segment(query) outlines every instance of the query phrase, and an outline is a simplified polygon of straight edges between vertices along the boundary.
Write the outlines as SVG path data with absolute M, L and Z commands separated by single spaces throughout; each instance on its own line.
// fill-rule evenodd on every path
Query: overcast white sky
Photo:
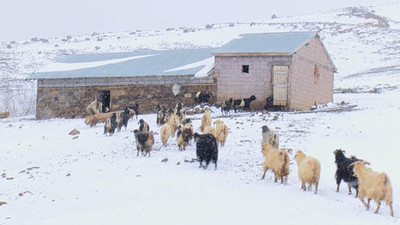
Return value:
M 268 18 L 275 14 L 279 16 L 296 15 L 350 6 L 369 5 L 386 5 L 400 2 L 400 0 L 330 0 L 326 1 L 320 0 L 279 0 L 275 1 L 259 0 L 200 0 L 196 1 L 184 0 L 0 0 L 0 40 L 7 41 L 29 39 L 33 37 L 45 38 L 54 37 L 65 37 L 66 35 L 89 34 L 96 32 L 133 31 L 137 29 L 165 29 L 169 27 L 175 27 L 224 22 L 250 22 Z

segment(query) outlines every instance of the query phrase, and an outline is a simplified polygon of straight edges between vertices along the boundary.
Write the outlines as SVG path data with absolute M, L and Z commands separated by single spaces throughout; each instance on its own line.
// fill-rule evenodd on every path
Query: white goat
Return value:
M 229 132 L 228 126 L 224 124 L 225 123 L 221 120 L 217 120 L 213 123 L 216 124 L 215 135 L 216 138 L 218 143 L 222 146 L 224 146 L 225 143 L 228 135 L 228 130 Z
M 365 166 L 366 162 L 358 161 L 353 163 L 354 167 L 353 170 L 358 178 L 359 182 L 359 198 L 366 208 L 369 211 L 370 201 L 372 198 L 376 202 L 377 206 L 375 213 L 378 213 L 382 199 L 383 199 L 390 208 L 390 215 L 394 216 L 392 205 L 392 189 L 390 181 L 388 177 L 384 172 L 380 173 L 376 172 Z M 368 203 L 364 202 L 364 197 L 367 197 L 367 202 Z
M 279 150 L 268 143 L 263 143 L 262 146 L 262 152 L 265 158 L 263 165 L 264 171 L 261 179 L 264 179 L 265 177 L 266 172 L 270 169 L 274 172 L 275 176 L 275 182 L 277 182 L 277 178 L 280 177 L 281 179 L 281 183 L 283 183 L 285 177 L 285 184 L 287 181 L 287 177 L 289 174 L 289 166 L 290 162 L 288 153 L 287 152 L 283 150 Z
M 310 188 L 313 183 L 315 187 L 315 189 L 314 193 L 316 194 L 318 190 L 318 187 L 320 175 L 320 168 L 321 170 L 320 162 L 316 159 L 312 157 L 307 156 L 301 151 L 297 151 L 295 156 L 298 166 L 298 175 L 302 183 L 301 185 L 301 189 L 306 190 L 306 183 L 308 183 L 308 190 L 312 189 Z

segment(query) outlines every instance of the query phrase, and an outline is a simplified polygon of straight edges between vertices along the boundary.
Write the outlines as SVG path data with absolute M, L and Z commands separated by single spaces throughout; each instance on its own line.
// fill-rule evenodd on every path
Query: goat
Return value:
M 166 110 L 164 106 L 157 105 L 156 107 L 157 117 L 156 123 L 158 126 L 162 126 L 166 122 L 165 118 Z
M 161 141 L 164 147 L 167 143 L 169 138 L 171 135 L 171 128 L 169 124 L 167 123 L 165 124 L 161 127 L 160 134 Z
M 342 180 L 348 184 L 348 195 L 352 194 L 352 192 L 351 187 L 355 188 L 356 192 L 355 197 L 357 197 L 359 192 L 358 187 L 358 179 L 356 175 L 355 175 L 353 171 L 353 167 L 352 163 L 356 162 L 357 161 L 363 161 L 353 156 L 351 158 L 347 158 L 344 154 L 345 150 L 337 149 L 333 152 L 335 156 L 335 161 L 337 168 L 335 175 L 336 183 L 337 183 L 337 187 L 336 191 L 339 192 L 339 190 L 340 184 Z
M 134 132 L 134 134 L 136 142 L 137 152 L 137 156 L 139 155 L 139 151 L 143 153 L 142 154 L 144 153 L 144 155 L 145 157 L 148 153 L 150 158 L 150 152 L 154 143 L 154 136 L 153 131 L 147 132 L 149 131 L 142 131 L 135 129 Z
M 276 183 L 279 176 L 281 179 L 281 184 L 283 183 L 285 178 L 285 183 L 287 182 L 287 178 L 289 174 L 289 166 L 290 162 L 288 153 L 287 152 L 283 150 L 279 150 L 268 143 L 263 143 L 262 146 L 262 152 L 264 156 L 265 160 L 264 159 L 263 165 L 264 171 L 261 179 L 264 179 L 265 177 L 266 172 L 270 169 L 274 172 L 275 176 L 275 180 L 274 180 Z
M 221 107 L 221 112 L 223 116 L 224 113 L 225 111 L 225 115 L 231 114 L 230 113 L 230 112 L 233 100 L 231 97 L 229 100 L 227 100 L 223 101 Z
M 209 92 L 205 93 L 207 92 L 195 92 L 194 94 L 194 98 L 195 102 L 200 103 L 200 104 L 203 103 L 209 103 L 209 102 L 212 98 L 212 94 Z
M 139 128 L 140 131 L 148 131 L 150 130 L 149 127 L 148 123 L 147 123 L 142 119 L 140 119 L 138 123 L 140 125 Z
M 119 132 L 121 130 L 122 126 L 124 126 L 126 130 L 128 123 L 130 114 L 130 110 L 127 108 L 125 108 L 123 112 L 119 113 L 119 117 L 120 119 L 119 123 L 116 124 L 118 124 L 117 131 Z
M 135 115 L 136 115 L 136 119 L 138 118 L 139 112 L 139 104 L 137 103 L 134 104 L 136 105 L 132 105 L 125 108 L 129 110 L 129 119 L 134 117 L 132 116 Z
M 320 162 L 315 158 L 307 156 L 301 151 L 297 151 L 295 157 L 296 160 L 298 165 L 298 175 L 301 181 L 301 187 L 305 192 L 306 190 L 306 183 L 308 183 L 308 190 L 310 190 L 312 185 L 313 183 L 315 187 L 315 189 L 314 193 L 316 194 L 318 190 L 318 186 L 319 182 L 321 166 L 320 167 Z
M 193 137 L 196 143 L 196 151 L 197 159 L 198 159 L 200 163 L 199 168 L 203 168 L 206 169 L 211 161 L 215 164 L 215 170 L 217 169 L 218 151 L 218 145 L 216 139 L 213 135 L 209 134 L 202 134 L 194 133 Z M 203 161 L 205 161 L 206 165 L 203 165 Z
M 272 145 L 274 147 L 278 149 L 279 149 L 279 138 L 278 136 L 273 130 L 269 129 L 267 125 L 263 125 L 265 126 L 262 126 L 262 143 L 268 143 Z
M 353 170 L 359 180 L 359 198 L 366 208 L 369 211 L 370 201 L 372 199 L 377 203 L 377 207 L 374 213 L 378 213 L 380 206 L 382 200 L 384 200 L 386 204 L 390 207 L 390 215 L 394 216 L 392 205 L 392 189 L 390 181 L 388 177 L 384 172 L 380 173 L 376 172 L 371 169 L 366 167 L 365 164 L 369 164 L 366 162 L 358 161 L 351 164 L 354 166 Z M 367 202 L 364 202 L 364 197 L 367 197 Z
M 112 115 L 108 118 L 106 119 L 104 127 L 104 133 L 105 135 L 109 134 L 110 136 L 114 134 L 115 130 L 117 127 L 117 122 L 116 117 L 117 117 L 116 113 L 112 113 Z
M 216 138 L 218 142 L 221 146 L 224 146 L 225 143 L 228 135 L 228 130 L 229 132 L 228 126 L 224 124 L 225 123 L 221 120 L 217 120 L 213 123 L 216 124 L 215 135 Z
M 173 113 L 169 113 L 166 118 L 166 123 L 170 126 L 171 130 L 171 136 L 174 137 L 178 127 L 179 123 L 178 117 L 174 114 Z
M 250 98 L 240 99 L 235 99 L 233 102 L 233 106 L 235 113 L 237 112 L 238 108 L 241 109 L 245 110 L 251 107 L 250 106 L 250 105 L 253 100 L 257 100 L 256 99 L 255 95 L 251 95 L 253 96 L 250 96 Z
M 181 126 L 180 124 L 177 134 L 177 142 L 179 149 L 184 151 L 189 144 L 190 141 L 193 135 L 193 126 L 192 128 L 191 124 L 188 124 L 184 126 Z
M 200 129 L 204 134 L 205 129 L 207 126 L 211 126 L 211 112 L 210 108 L 206 107 L 205 106 L 205 110 L 202 117 L 201 121 L 201 125 Z
M 203 134 L 211 134 L 215 137 L 216 137 L 215 132 L 215 128 L 211 126 L 208 126 L 204 128 L 204 130 Z

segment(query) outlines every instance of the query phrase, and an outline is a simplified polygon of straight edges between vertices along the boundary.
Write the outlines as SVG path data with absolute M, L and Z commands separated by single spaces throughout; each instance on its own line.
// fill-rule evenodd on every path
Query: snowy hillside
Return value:
M 251 23 L 239 23 L 209 24 L 202 26 L 189 28 L 185 27 L 177 28 L 171 28 L 161 31 L 135 31 L 116 33 L 93 33 L 89 35 L 71 36 L 49 39 L 34 37 L 30 40 L 20 41 L 0 42 L 0 96 L 10 107 L 16 98 L 34 100 L 35 89 L 34 82 L 23 80 L 36 71 L 68 54 L 102 52 L 121 52 L 151 49 L 155 50 L 189 48 L 218 47 L 226 43 L 240 34 L 245 33 L 279 32 L 286 31 L 318 31 L 338 70 L 335 80 L 335 88 L 361 88 L 361 91 L 368 91 L 374 88 L 386 88 L 390 85 L 397 86 L 400 80 L 392 75 L 400 70 L 400 39 L 400 20 L 398 14 L 400 10 L 400 4 L 376 8 L 347 8 L 319 13 L 315 14 L 265 20 Z M 28 112 L 16 107 L 14 115 L 29 115 L 34 113 L 32 109 Z M 372 76 L 380 76 L 383 81 L 371 82 L 368 78 Z M 0 105 L 0 111 L 4 111 L 8 105 Z
M 91 224 L 252 224 L 372 224 L 400 224 L 400 165 L 398 161 L 398 130 L 400 126 L 400 28 L 399 5 L 377 8 L 349 8 L 315 14 L 246 23 L 216 24 L 193 28 L 173 28 L 163 31 L 142 31 L 94 34 L 81 36 L 49 39 L 34 38 L 28 41 L 16 41 L 0 44 L 0 112 L 9 109 L 15 113 L 13 117 L 0 120 L 0 225 Z M 231 116 L 222 116 L 218 108 L 213 107 L 212 120 L 221 119 L 229 126 L 229 133 L 225 147 L 219 148 L 218 170 L 212 164 L 207 170 L 199 169 L 194 144 L 183 152 L 178 150 L 175 138 L 170 138 L 167 147 L 162 147 L 155 114 L 139 115 L 139 119 L 144 119 L 155 133 L 155 142 L 151 157 L 137 156 L 132 130 L 138 128 L 138 119 L 130 119 L 127 129 L 106 138 L 103 134 L 103 123 L 89 128 L 82 119 L 64 119 L 36 120 L 33 115 L 35 96 L 35 82 L 24 80 L 28 75 L 68 54 L 79 53 L 133 51 L 137 50 L 209 47 L 218 47 L 242 33 L 289 31 L 318 30 L 338 70 L 335 79 L 334 101 L 315 110 L 302 112 L 232 112 Z M 379 214 L 373 214 L 376 204 L 372 201 L 368 212 L 360 201 L 347 193 L 347 184 L 343 182 L 336 193 L 334 150 L 340 148 L 346 150 L 346 156 L 354 155 L 371 163 L 370 167 L 375 171 L 387 173 L 393 188 L 394 217 L 389 216 L 389 207 L 382 203 Z M 262 181 L 261 128 L 264 124 L 278 132 L 281 147 L 292 150 L 290 154 L 290 172 L 287 184 L 274 183 L 271 170 Z M 318 194 L 301 191 L 294 154 L 299 149 L 321 162 L 321 174 Z M 190 116 L 198 133 L 202 114 Z M 67 135 L 74 128 L 81 132 L 77 135 Z

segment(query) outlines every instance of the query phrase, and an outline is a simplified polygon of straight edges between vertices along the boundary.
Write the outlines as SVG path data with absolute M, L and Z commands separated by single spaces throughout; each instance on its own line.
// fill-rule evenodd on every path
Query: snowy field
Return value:
M 87 224 L 254 224 L 258 223 L 291 224 L 399 224 L 400 206 L 399 190 L 400 180 L 397 137 L 400 124 L 400 90 L 386 90 L 379 94 L 335 94 L 333 103 L 312 112 L 232 113 L 230 117 L 221 117 L 220 109 L 214 108 L 213 120 L 222 119 L 230 128 L 226 145 L 220 149 L 217 171 L 211 163 L 207 170 L 199 169 L 198 162 L 185 162 L 195 158 L 195 145 L 190 146 L 183 152 L 178 151 L 175 137 L 168 140 L 168 146 L 160 148 L 159 128 L 155 124 L 156 114 L 138 116 L 149 123 L 151 130 L 156 131 L 154 147 L 150 157 L 137 157 L 132 130 L 138 128 L 136 119 L 129 120 L 128 128 L 110 137 L 104 136 L 102 123 L 92 128 L 85 125 L 83 119 L 65 119 L 37 120 L 29 117 L 0 120 L 0 134 L 2 145 L 0 152 L 1 163 L 0 174 L 0 201 L 8 202 L 0 207 L 0 225 Z M 383 203 L 378 215 L 374 214 L 375 203 L 371 203 L 371 209 L 367 212 L 359 200 L 347 194 L 347 185 L 342 183 L 340 193 L 336 192 L 334 155 L 333 151 L 338 148 L 345 149 L 348 156 L 355 155 L 370 162 L 373 170 L 386 172 L 390 178 L 393 189 L 395 218 L 389 215 L 389 208 Z M 273 174 L 269 171 L 264 181 L 260 179 L 262 174 L 261 125 L 267 125 L 280 134 L 280 147 L 292 149 L 289 182 L 285 185 L 273 183 Z M 322 165 L 320 186 L 317 194 L 300 190 L 300 183 L 297 176 L 297 165 L 293 159 L 295 150 L 300 150 L 319 159 Z M 195 128 L 199 128 L 201 115 L 191 116 Z M 74 127 L 82 133 L 75 136 L 67 135 Z M 160 162 L 167 157 L 168 162 Z
M 293 17 L 270 19 L 252 23 L 227 23 L 189 28 L 175 28 L 164 31 L 131 31 L 115 33 L 96 33 L 72 37 L 44 39 L 39 38 L 23 41 L 0 42 L 0 111 L 11 110 L 11 118 L 0 120 L 0 225 L 13 225 L 162 224 L 166 225 L 175 224 L 345 224 L 400 224 L 400 168 L 397 139 L 400 122 L 399 8 L 400 4 L 385 7 L 349 8 Z M 338 70 L 335 76 L 335 91 L 334 102 L 310 112 L 258 112 L 232 113 L 230 117 L 222 117 L 219 109 L 214 108 L 213 120 L 222 119 L 230 130 L 226 145 L 219 149 L 218 170 L 212 164 L 207 170 L 199 169 L 198 162 L 189 163 L 195 157 L 195 145 L 189 146 L 185 152 L 178 151 L 175 137 L 171 138 L 167 147 L 162 148 L 155 114 L 140 115 L 157 135 L 151 157 L 137 157 L 132 130 L 138 128 L 137 119 L 130 120 L 127 129 L 108 137 L 103 136 L 103 123 L 91 128 L 81 119 L 65 119 L 35 120 L 34 115 L 36 84 L 26 79 L 29 75 L 69 54 L 83 53 L 128 52 L 148 49 L 155 50 L 219 47 L 241 34 L 311 30 L 318 31 Z M 376 206 L 373 201 L 368 212 L 359 200 L 347 194 L 347 183 L 342 183 L 339 194 L 336 192 L 334 150 L 339 148 L 346 150 L 346 156 L 354 155 L 370 162 L 373 170 L 387 173 L 392 183 L 394 217 L 389 216 L 389 209 L 384 203 L 377 215 L 372 212 Z M 280 147 L 292 149 L 289 180 L 286 185 L 274 183 L 272 172 L 268 172 L 265 180 L 261 180 L 263 157 L 261 153 L 261 128 L 265 124 L 280 134 Z M 297 166 L 293 158 L 295 151 L 299 149 L 320 160 L 322 168 L 318 194 L 301 191 L 297 173 Z M 201 115 L 193 115 L 194 128 L 199 128 Z M 81 133 L 75 136 L 67 135 L 75 127 Z

